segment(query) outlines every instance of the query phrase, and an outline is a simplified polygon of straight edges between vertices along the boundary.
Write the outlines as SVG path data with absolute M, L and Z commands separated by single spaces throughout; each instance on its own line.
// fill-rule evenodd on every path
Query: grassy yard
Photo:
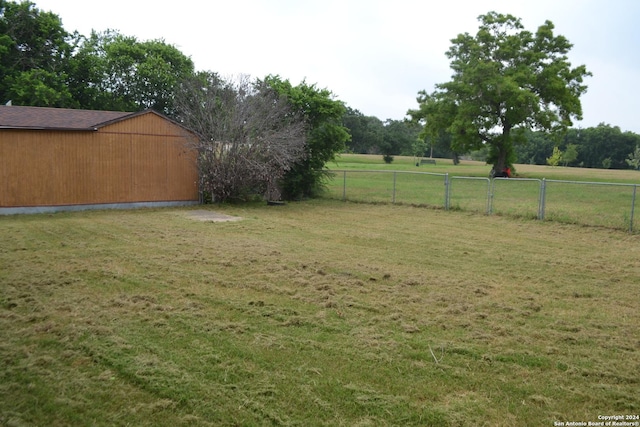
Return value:
M 244 219 L 226 223 L 200 222 L 187 217 L 191 209 L 107 211 L 0 217 L 0 426 L 73 426 L 77 425 L 346 426 L 424 425 L 443 426 L 551 426 L 556 421 L 598 421 L 598 415 L 640 414 L 640 300 L 640 236 L 610 230 L 392 205 L 369 205 L 320 200 L 273 207 L 254 205 L 204 207 Z

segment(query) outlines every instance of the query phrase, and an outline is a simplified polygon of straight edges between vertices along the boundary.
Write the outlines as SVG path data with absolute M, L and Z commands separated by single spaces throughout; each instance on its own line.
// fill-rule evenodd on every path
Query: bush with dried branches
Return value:
M 201 73 L 183 82 L 176 96 L 178 119 L 182 124 L 196 133 L 199 137 L 193 144 L 197 150 L 201 189 L 217 202 L 246 198 L 258 195 L 264 196 L 268 200 L 279 200 L 281 196 L 280 180 L 289 169 L 306 156 L 306 126 L 302 117 L 292 110 L 286 99 L 264 83 L 251 81 L 247 76 L 240 76 L 233 79 L 223 79 L 215 73 Z

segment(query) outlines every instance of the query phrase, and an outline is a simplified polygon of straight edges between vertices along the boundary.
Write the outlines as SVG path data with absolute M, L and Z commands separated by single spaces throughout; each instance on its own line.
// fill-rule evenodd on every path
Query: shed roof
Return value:
M 142 113 L 90 110 L 20 106 L 12 106 L 0 105 L 0 129 L 65 130 L 82 130 L 86 131 L 95 130 L 101 127 Z

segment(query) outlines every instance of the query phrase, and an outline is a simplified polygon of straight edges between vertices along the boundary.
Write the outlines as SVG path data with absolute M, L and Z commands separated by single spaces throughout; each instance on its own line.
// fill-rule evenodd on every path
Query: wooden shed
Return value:
M 167 117 L 150 110 L 136 113 L 13 106 L 0 106 L 0 214 L 25 213 L 98 208 L 122 208 L 146 206 L 164 206 L 194 204 L 199 200 L 198 177 L 195 152 L 189 147 L 195 135 Z

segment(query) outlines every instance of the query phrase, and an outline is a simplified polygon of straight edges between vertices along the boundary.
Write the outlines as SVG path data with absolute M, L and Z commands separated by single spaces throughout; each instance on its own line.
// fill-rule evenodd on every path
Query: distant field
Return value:
M 421 165 L 416 168 L 416 162 L 418 158 L 402 156 L 396 156 L 391 164 L 384 163 L 381 155 L 342 154 L 333 162 L 328 165 L 330 169 L 339 170 L 391 170 L 421 172 L 446 173 L 461 176 L 469 176 L 488 177 L 492 167 L 483 162 L 466 160 L 461 161 L 459 165 L 453 165 L 452 159 L 436 159 L 436 165 Z M 544 166 L 537 165 L 515 164 L 517 177 L 527 178 L 605 182 L 640 184 L 640 171 L 629 170 L 600 169 Z
M 386 204 L 376 205 L 320 200 L 270 207 L 263 205 L 224 205 L 203 207 L 244 220 L 224 223 L 200 222 L 187 217 L 192 209 L 105 211 L 0 217 L 0 426 L 50 425 L 345 426 L 551 426 L 556 421 L 598 421 L 598 415 L 640 414 L 640 302 L 640 236 L 612 230 Z
M 450 159 L 436 159 L 436 164 L 415 166 L 418 159 L 409 157 L 397 157 L 392 164 L 385 164 L 381 156 L 361 155 L 343 155 L 330 165 L 336 176 L 329 183 L 326 197 L 361 202 L 408 204 L 477 212 L 499 214 L 536 219 L 541 215 L 548 220 L 637 231 L 640 226 L 640 193 L 636 190 L 640 182 L 640 172 L 632 170 L 614 170 L 556 167 L 528 165 L 515 165 L 517 179 L 488 181 L 490 166 L 477 161 L 464 161 L 455 166 Z M 445 198 L 446 191 L 444 174 L 448 174 L 449 184 L 449 200 Z M 541 203 L 543 177 L 546 181 L 544 203 Z

